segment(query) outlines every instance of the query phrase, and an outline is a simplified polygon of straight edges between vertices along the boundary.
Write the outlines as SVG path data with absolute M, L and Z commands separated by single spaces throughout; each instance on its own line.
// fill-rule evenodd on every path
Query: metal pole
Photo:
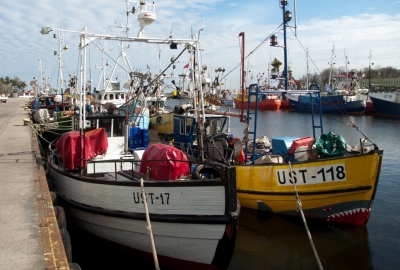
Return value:
M 288 76 L 287 59 L 287 48 L 286 33 L 286 29 L 285 12 L 285 4 L 282 5 L 283 15 L 283 21 L 284 39 L 284 64 L 285 82 L 285 90 L 288 90 Z

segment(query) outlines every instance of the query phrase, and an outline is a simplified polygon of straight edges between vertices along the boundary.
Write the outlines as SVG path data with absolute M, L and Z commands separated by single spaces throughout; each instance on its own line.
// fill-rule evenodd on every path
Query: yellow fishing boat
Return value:
M 290 164 L 271 163 L 258 165 L 240 165 L 236 166 L 238 196 L 241 206 L 270 212 L 296 216 L 300 215 L 297 208 L 297 198 L 301 200 L 302 207 L 305 217 L 321 219 L 334 222 L 347 223 L 358 225 L 365 225 L 370 215 L 373 200 L 376 192 L 382 160 L 383 150 L 374 149 L 367 153 L 347 154 L 342 157 L 326 159 L 321 159 L 304 162 L 294 162 Z
M 272 144 L 268 141 L 268 149 L 258 149 L 257 143 L 257 109 L 253 112 L 247 110 L 247 116 L 243 121 L 248 125 L 245 151 L 246 161 L 236 164 L 237 182 L 237 191 L 241 206 L 286 215 L 300 216 L 299 210 L 302 210 L 306 217 L 340 223 L 345 223 L 357 225 L 365 225 L 369 218 L 378 183 L 384 151 L 366 137 L 354 148 L 347 144 L 342 136 L 331 132 L 324 134 L 322 124 L 322 113 L 319 114 L 319 122 L 315 120 L 313 115 L 313 137 L 299 138 L 288 136 L 272 138 Z M 249 87 L 249 95 L 260 95 L 258 85 L 254 84 Z M 306 91 L 308 95 L 312 95 L 319 100 L 319 89 Z M 321 136 L 315 136 L 316 129 L 321 129 Z M 254 136 L 252 140 L 247 136 L 251 134 Z M 254 122 L 250 122 L 253 118 Z

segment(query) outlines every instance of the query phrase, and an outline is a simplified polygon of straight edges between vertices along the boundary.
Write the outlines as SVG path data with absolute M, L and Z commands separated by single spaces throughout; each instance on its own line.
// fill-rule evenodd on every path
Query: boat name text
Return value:
M 323 166 L 304 168 L 296 169 L 292 169 L 292 174 L 290 169 L 276 170 L 278 185 L 293 185 L 293 180 L 296 185 L 318 184 L 323 183 L 342 181 L 346 181 L 346 169 L 344 164 L 336 164 L 332 166 Z
M 169 204 L 169 201 L 170 193 L 160 193 L 158 196 L 154 193 L 146 193 L 146 202 L 152 204 L 159 204 L 157 203 L 165 204 Z M 133 192 L 133 197 L 135 204 L 144 203 L 143 198 L 143 193 L 137 192 Z

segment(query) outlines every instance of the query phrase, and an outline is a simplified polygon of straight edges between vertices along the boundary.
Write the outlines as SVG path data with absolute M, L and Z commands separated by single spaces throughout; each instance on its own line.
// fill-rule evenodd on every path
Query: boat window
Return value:
M 186 118 L 186 124 L 185 135 L 190 135 L 190 130 L 192 126 L 193 122 L 193 118 Z
M 110 94 L 109 98 L 110 100 L 114 100 L 114 94 Z
M 113 132 L 113 136 L 124 136 L 125 125 L 124 124 L 124 119 L 114 119 Z
M 107 136 L 111 137 L 111 119 L 99 119 L 99 126 L 105 128 Z
M 180 119 L 180 124 L 179 122 L 180 130 L 180 134 L 182 134 L 183 136 L 185 128 L 184 121 L 184 119 Z
M 104 96 L 104 100 L 108 100 L 108 94 L 105 94 Z
M 112 87 L 112 90 L 120 90 L 120 82 L 113 82 L 111 83 Z
M 120 99 L 120 95 L 119 94 L 115 94 L 116 98 L 115 96 L 116 99 Z
M 126 95 L 122 94 L 121 95 L 121 99 L 122 99 L 126 98 L 124 96 Z

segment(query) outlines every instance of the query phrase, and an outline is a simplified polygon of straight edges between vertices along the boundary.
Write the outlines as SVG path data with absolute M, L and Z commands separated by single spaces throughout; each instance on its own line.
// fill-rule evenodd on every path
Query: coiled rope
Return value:
M 302 219 L 308 235 L 309 239 L 311 245 L 318 264 L 319 265 L 319 269 L 323 270 L 323 268 L 316 249 L 312 239 L 311 234 L 306 221 L 302 208 L 302 204 L 300 198 L 299 198 L 295 183 L 295 181 L 292 181 L 294 188 L 296 198 L 296 202 L 297 206 L 296 211 L 301 213 Z M 289 162 L 290 171 L 291 175 L 293 175 L 292 166 L 290 160 Z

